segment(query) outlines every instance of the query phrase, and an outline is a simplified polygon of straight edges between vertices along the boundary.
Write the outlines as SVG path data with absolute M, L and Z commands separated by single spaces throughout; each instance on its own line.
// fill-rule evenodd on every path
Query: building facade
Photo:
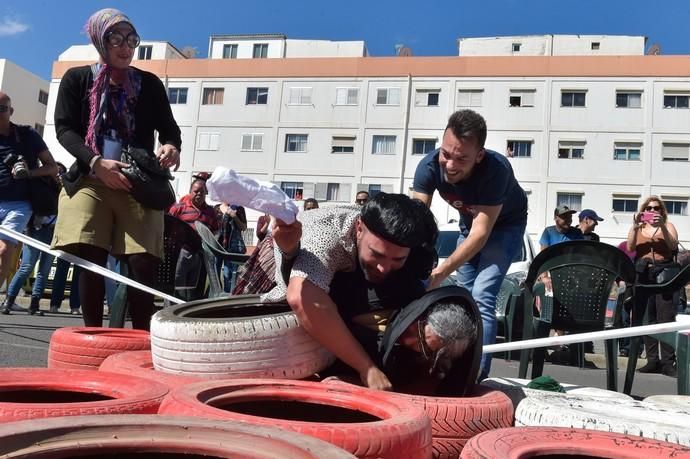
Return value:
M 41 78 L 6 59 L 0 59 L 0 89 L 11 97 L 14 110 L 12 121 L 17 124 L 30 125 L 43 136 L 46 119 L 47 107 L 49 96 L 49 82 Z

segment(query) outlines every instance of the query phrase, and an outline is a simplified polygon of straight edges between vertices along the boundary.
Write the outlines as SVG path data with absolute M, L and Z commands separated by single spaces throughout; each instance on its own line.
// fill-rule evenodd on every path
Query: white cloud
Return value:
M 5 18 L 0 19 L 0 37 L 5 36 L 10 36 L 14 35 L 19 34 L 27 30 L 29 27 L 28 25 L 13 19 Z

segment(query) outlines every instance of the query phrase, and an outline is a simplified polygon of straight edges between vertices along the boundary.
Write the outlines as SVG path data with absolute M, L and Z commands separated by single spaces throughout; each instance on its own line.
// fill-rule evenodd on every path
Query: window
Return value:
M 369 197 L 372 198 L 377 194 L 382 191 L 382 187 L 381 184 L 370 184 L 369 183 L 368 188 Z
M 42 137 L 44 133 L 44 125 L 43 125 L 39 123 L 35 123 L 34 128 L 37 133 Z
M 346 202 L 350 200 L 350 196 L 351 184 L 347 183 L 316 183 L 314 186 L 314 198 L 320 202 L 323 201 L 335 201 Z
M 586 91 L 561 91 L 561 107 L 584 107 L 586 98 Z
M 335 105 L 357 105 L 358 101 L 359 89 L 357 88 L 336 88 L 336 101 Z
M 220 133 L 199 133 L 197 145 L 197 150 L 210 151 L 217 151 L 219 148 L 219 141 Z
M 535 90 L 512 90 L 511 88 L 509 98 L 509 107 L 534 107 Z
M 281 182 L 281 188 L 289 198 L 296 200 L 302 200 L 303 198 L 304 186 L 303 182 Z
M 575 141 L 561 141 L 558 145 L 558 158 L 563 159 L 583 159 L 584 155 L 584 150 L 585 142 Z
M 289 95 L 289 105 L 312 105 L 311 99 L 312 89 L 311 87 L 291 87 Z
M 223 47 L 223 56 L 221 56 L 225 59 L 236 59 L 237 57 L 238 45 L 236 44 L 225 44 Z
M 341 200 L 339 194 L 340 188 L 340 184 L 338 183 L 328 183 L 327 185 L 326 198 L 327 201 L 339 201 Z
M 268 46 L 268 44 L 254 44 L 253 47 L 253 58 L 267 58 Z
M 640 143 L 633 143 L 616 142 L 614 145 L 614 153 L 613 160 L 636 161 L 640 160 L 640 156 L 642 144 Z
M 416 89 L 415 106 L 439 106 L 439 100 L 440 90 L 436 89 Z
M 377 96 L 376 105 L 400 105 L 400 88 L 378 88 L 377 91 Z
M 532 141 L 521 141 L 507 140 L 506 156 L 511 157 L 531 157 L 531 151 Z
M 568 207 L 572 210 L 576 210 L 577 211 L 581 210 L 582 204 L 582 193 L 557 193 L 557 201 L 556 206 L 564 205 Z
M 40 90 L 39 91 L 38 100 L 40 104 L 47 105 L 48 101 L 48 94 L 46 91 Z
M 372 154 L 395 154 L 395 148 L 396 136 L 378 135 L 374 135 L 372 141 Z
M 307 152 L 307 146 L 308 134 L 287 134 L 285 144 L 285 152 Z
M 333 136 L 332 139 L 332 153 L 353 153 L 356 137 Z
M 690 94 L 684 93 L 677 93 L 668 91 L 664 91 L 664 108 L 689 109 Z
M 458 107 L 482 107 L 483 89 L 479 89 L 467 90 L 462 89 L 458 91 L 458 101 L 457 103 Z
M 600 42 L 591 42 L 591 50 L 599 50 L 600 48 Z
M 224 88 L 203 88 L 203 96 L 202 105 L 219 105 L 223 104 L 224 92 Z
M 250 134 L 243 134 L 241 141 L 241 151 L 263 151 L 262 145 L 263 141 L 263 134 L 257 133 Z
M 521 48 L 521 43 L 512 43 L 512 52 L 515 53 L 520 52 Z
M 642 91 L 616 91 L 616 108 L 641 108 L 641 101 Z
M 266 105 L 268 96 L 268 88 L 263 87 L 257 88 L 253 88 L 249 87 L 251 88 L 247 88 L 246 99 L 246 105 Z
M 138 59 L 141 60 L 151 60 L 152 58 L 152 52 L 153 46 L 140 46 L 138 50 Z
M 667 209 L 667 213 L 676 215 L 687 216 L 688 214 L 687 208 L 688 206 L 688 199 L 680 197 L 663 197 L 664 203 Z
M 682 143 L 662 143 L 662 161 L 688 161 L 689 157 L 690 149 L 690 144 Z
M 612 207 L 614 212 L 627 212 L 632 213 L 637 212 L 638 204 L 638 197 L 626 196 L 620 196 L 614 195 L 612 201 Z
M 412 155 L 422 155 L 426 153 L 436 149 L 436 145 L 437 139 L 413 139 L 412 148 Z
M 187 102 L 188 88 L 168 88 L 168 94 L 169 100 L 171 104 L 186 104 Z

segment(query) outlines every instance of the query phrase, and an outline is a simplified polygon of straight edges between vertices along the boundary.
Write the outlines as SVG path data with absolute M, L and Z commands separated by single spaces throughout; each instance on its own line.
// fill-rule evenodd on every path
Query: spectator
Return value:
M 470 291 L 481 312 L 483 325 L 483 344 L 495 343 L 497 324 L 495 311 L 498 292 L 512 260 L 521 247 L 527 219 L 527 196 L 515 178 L 510 162 L 502 154 L 485 149 L 487 130 L 486 123 L 482 116 L 470 110 L 461 110 L 450 116 L 440 148 L 427 154 L 418 164 L 413 183 L 413 197 L 420 199 L 430 207 L 435 190 L 450 205 L 458 210 L 460 217 L 460 233 L 456 250 L 441 264 L 431 272 L 429 288 L 438 287 L 444 279 L 457 270 L 457 283 Z M 491 355 L 486 353 L 482 358 L 480 379 L 487 377 L 490 371 Z
M 578 227 L 583 234 L 583 240 L 590 240 L 600 242 L 600 237 L 593 231 L 599 222 L 604 220 L 603 218 L 599 217 L 595 211 L 591 209 L 585 209 L 579 212 L 579 223 Z
M 637 275 L 636 283 L 651 284 L 657 283 L 657 276 L 675 264 L 673 258 L 678 248 L 678 236 L 676 228 L 668 219 L 668 214 L 663 200 L 656 196 L 650 196 L 643 201 L 638 213 L 633 216 L 633 223 L 628 233 L 627 250 L 635 252 L 635 263 Z M 632 325 L 640 325 L 647 309 L 650 324 L 674 322 L 677 311 L 677 292 L 673 292 L 648 296 L 638 291 L 633 299 Z M 644 340 L 647 363 L 637 371 L 644 373 L 661 373 L 673 377 L 677 376 L 674 351 L 671 345 L 661 342 L 650 336 L 645 336 Z
M 196 179 L 190 187 L 189 193 L 181 198 L 179 202 L 171 207 L 168 213 L 173 216 L 178 218 L 187 223 L 193 228 L 196 221 L 199 221 L 206 225 L 214 233 L 218 231 L 220 226 L 220 221 L 217 211 L 206 203 L 207 190 L 206 185 L 206 181 L 201 179 Z
M 246 246 L 244 242 L 242 233 L 247 227 L 247 220 L 244 207 L 235 205 L 221 204 L 220 209 L 222 213 L 222 219 L 220 225 L 219 242 L 224 249 L 231 253 L 238 253 L 242 254 L 246 253 Z M 235 275 L 238 265 L 227 260 L 219 260 L 221 265 L 222 262 L 223 288 L 226 293 L 230 293 L 234 287 L 235 279 Z
M 29 126 L 16 125 L 9 120 L 14 112 L 11 99 L 8 94 L 0 91 L 0 225 L 21 233 L 25 230 L 32 215 L 32 210 L 29 198 L 29 177 L 54 176 L 58 173 L 56 164 L 49 150 L 39 134 Z M 10 237 L 0 234 L 0 283 L 6 280 L 11 269 L 11 262 L 14 258 L 18 242 Z M 8 281 L 7 296 L 0 307 L 3 313 L 8 314 L 12 308 L 17 292 L 12 292 Z
M 158 76 L 130 66 L 134 52 L 140 42 L 136 29 L 127 16 L 115 9 L 104 9 L 94 13 L 87 22 L 86 32 L 101 57 L 98 64 L 69 69 L 62 78 L 55 107 L 55 124 L 57 139 L 65 149 L 77 159 L 63 179 L 65 187 L 61 196 L 53 246 L 72 253 L 101 266 L 105 266 L 110 253 L 127 263 L 131 277 L 138 282 L 151 285 L 155 277 L 157 267 L 163 254 L 163 212 L 144 207 L 129 194 L 131 185 L 120 169 L 128 166 L 120 161 L 122 148 L 129 145 L 143 148 L 154 154 L 162 167 L 179 167 L 181 138 L 180 130 L 173 117 L 166 90 Z M 85 270 L 81 275 L 79 289 L 85 326 L 102 326 L 104 287 L 103 276 Z M 132 307 L 130 311 L 134 328 L 148 330 L 153 309 L 153 295 L 129 287 L 127 295 Z M 154 132 L 158 133 L 159 149 L 154 151 Z
M 554 213 L 554 217 L 555 225 L 548 226 L 544 229 L 540 238 L 541 251 L 550 246 L 562 242 L 576 240 L 582 240 L 583 236 L 582 231 L 578 228 L 572 226 L 572 215 L 577 211 L 571 210 L 568 206 L 562 205 L 555 208 Z
M 312 210 L 315 209 L 319 208 L 319 204 L 317 200 L 314 198 L 309 198 L 304 201 L 303 207 L 304 211 Z
M 366 191 L 359 191 L 356 195 L 355 203 L 360 206 L 362 206 L 366 204 L 369 200 L 369 193 Z
M 267 213 L 258 218 L 256 225 L 255 233 L 259 242 L 260 242 L 269 234 L 270 230 L 270 217 Z

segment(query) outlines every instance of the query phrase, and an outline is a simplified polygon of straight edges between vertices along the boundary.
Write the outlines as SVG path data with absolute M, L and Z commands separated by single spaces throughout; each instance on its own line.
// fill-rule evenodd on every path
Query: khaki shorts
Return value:
M 86 244 L 103 248 L 115 256 L 146 253 L 162 258 L 163 254 L 163 236 L 164 224 L 163 211 L 143 207 L 126 192 L 108 188 L 99 180 L 91 178 L 83 178 L 79 190 L 70 198 L 64 190 L 60 193 L 58 215 L 52 245 L 55 249 L 64 249 L 71 244 Z

